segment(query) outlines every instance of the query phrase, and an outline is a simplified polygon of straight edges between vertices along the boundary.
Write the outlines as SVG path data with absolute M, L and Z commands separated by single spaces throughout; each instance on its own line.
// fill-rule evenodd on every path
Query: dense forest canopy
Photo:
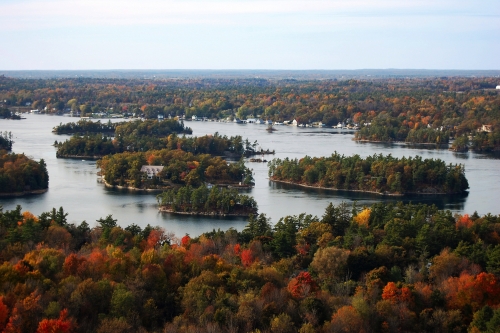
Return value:
M 58 126 L 54 127 L 53 132 L 56 134 L 76 134 L 99 133 L 114 133 L 116 128 L 121 123 L 113 123 L 109 119 L 107 123 L 103 123 L 99 120 L 95 121 L 91 121 L 86 119 L 82 119 L 76 122 L 69 122 L 64 124 L 60 123 Z
M 197 188 L 190 186 L 183 186 L 179 188 L 173 188 L 158 195 L 157 198 L 161 210 L 176 212 L 195 213 L 200 213 L 216 215 L 224 215 L 229 214 L 247 216 L 257 213 L 257 204 L 252 197 L 239 193 L 238 190 L 223 187 L 213 186 L 210 188 L 203 184 Z
M 46 332 L 303 332 L 496 332 L 500 322 L 500 216 L 458 215 L 426 205 L 381 203 L 366 207 L 329 204 L 321 218 L 305 214 L 283 217 L 273 225 L 265 215 L 251 216 L 244 230 L 212 231 L 195 238 L 176 236 L 159 227 L 140 227 L 134 224 L 123 229 L 111 215 L 99 219 L 92 228 L 85 221 L 77 225 L 68 223 L 67 214 L 62 207 L 36 216 L 20 207 L 10 211 L 0 211 L 0 329 L 5 331 Z
M 341 155 L 336 152 L 329 157 L 312 158 L 307 156 L 301 159 L 274 159 L 268 163 L 270 176 L 272 180 L 337 189 L 399 194 L 412 193 L 461 193 L 469 188 L 463 165 L 447 165 L 444 161 L 437 159 L 423 159 L 419 156 L 406 158 L 396 158 L 391 156 L 375 155 L 363 159 L 359 155 L 347 156 Z
M 176 185 L 189 185 L 197 187 L 205 182 L 218 183 L 236 183 L 241 182 L 248 184 L 253 182 L 252 171 L 245 166 L 242 160 L 236 163 L 229 163 L 220 157 L 204 154 L 195 154 L 178 149 L 174 150 L 164 149 L 162 150 L 152 150 L 145 152 L 126 152 L 118 154 L 105 156 L 101 160 L 97 161 L 97 165 L 106 182 L 111 185 L 128 186 L 138 188 L 162 187 Z M 143 165 L 150 165 L 163 166 L 163 170 L 151 180 L 145 179 L 145 173 L 140 171 Z
M 57 149 L 57 157 L 100 157 L 110 154 L 121 153 L 126 151 L 131 152 L 137 151 L 142 152 L 155 149 L 179 149 L 196 154 L 208 154 L 221 156 L 225 155 L 235 158 L 252 155 L 257 152 L 257 141 L 252 143 L 247 139 L 243 140 L 241 136 L 234 136 L 228 137 L 217 132 L 213 135 L 207 135 L 200 137 L 185 136 L 184 134 L 191 134 L 192 130 L 183 123 L 173 119 L 160 121 L 156 120 L 138 120 L 116 124 L 113 128 L 113 136 L 108 136 L 107 131 L 110 127 L 99 122 L 88 125 L 89 121 L 81 121 L 77 123 L 70 123 L 56 127 L 55 131 L 65 133 L 70 130 L 81 134 L 81 129 L 89 129 L 84 136 L 76 135 L 63 142 L 54 142 Z
M 42 158 L 39 162 L 34 161 L 23 154 L 8 153 L 4 150 L 0 150 L 0 194 L 7 194 L 20 193 L 40 190 L 48 189 L 49 176 L 45 162 Z

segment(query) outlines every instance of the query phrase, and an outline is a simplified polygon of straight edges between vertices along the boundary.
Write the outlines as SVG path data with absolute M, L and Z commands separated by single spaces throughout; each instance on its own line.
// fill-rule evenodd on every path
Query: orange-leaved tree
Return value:
M 68 319 L 68 311 L 65 309 L 60 312 L 60 315 L 58 319 L 43 319 L 39 324 L 37 331 L 37 333 L 65 333 L 72 332 L 74 328 L 74 325 L 71 319 Z

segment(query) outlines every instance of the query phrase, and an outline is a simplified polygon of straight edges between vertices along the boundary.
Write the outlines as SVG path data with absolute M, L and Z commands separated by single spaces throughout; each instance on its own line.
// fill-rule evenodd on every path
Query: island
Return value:
M 100 174 L 108 186 L 119 186 L 139 190 L 162 190 L 185 185 L 197 187 L 206 182 L 221 185 L 235 185 L 250 186 L 254 181 L 251 170 L 246 167 L 242 159 L 234 163 L 229 163 L 221 157 L 208 154 L 195 154 L 181 150 L 161 149 L 163 150 L 152 150 L 145 152 L 126 152 L 112 155 L 108 155 L 97 161 L 97 167 L 101 169 Z
M 238 193 L 237 189 L 214 186 L 209 187 L 204 184 L 196 188 L 189 186 L 185 186 L 171 189 L 162 193 L 157 196 L 160 211 L 164 212 L 193 215 L 228 216 L 247 216 L 257 214 L 257 204 L 253 197 Z
M 0 119 L 7 119 L 18 120 L 23 119 L 18 115 L 16 114 L 11 112 L 8 108 L 0 107 Z
M 128 122 L 119 123 L 116 126 L 112 124 L 104 125 L 99 122 L 93 122 L 84 120 L 77 123 L 71 123 L 55 127 L 53 132 L 60 134 L 77 133 L 86 130 L 85 134 L 81 135 L 74 135 L 70 139 L 63 142 L 55 143 L 57 150 L 56 156 L 59 158 L 81 158 L 96 159 L 104 156 L 110 154 L 120 153 L 126 151 L 145 151 L 151 149 L 160 149 L 165 147 L 168 143 L 168 136 L 175 134 L 191 134 L 192 130 L 188 127 L 185 127 L 183 123 L 173 119 L 168 119 L 163 121 L 153 120 L 139 120 Z
M 126 124 L 126 122 L 112 123 L 110 119 L 106 124 L 99 121 L 101 120 L 93 121 L 86 119 L 82 119 L 77 122 L 60 123 L 59 125 L 54 127 L 52 132 L 56 134 L 74 134 L 97 133 L 108 133 L 113 134 L 117 126 L 121 125 Z
M 34 161 L 23 154 L 8 153 L 4 150 L 0 150 L 0 196 L 18 196 L 30 194 L 37 194 L 46 192 L 48 188 L 49 177 L 45 162 L 42 158 L 39 162 Z
M 375 193 L 385 195 L 425 194 L 453 194 L 462 193 L 469 188 L 463 165 L 448 165 L 440 159 L 423 159 L 419 156 L 398 158 L 388 155 L 376 154 L 363 159 L 359 155 L 347 156 L 341 155 L 336 152 L 329 157 L 314 158 L 307 156 L 301 159 L 274 159 L 268 163 L 269 169 L 269 176 L 272 181 L 289 183 L 309 187 Z

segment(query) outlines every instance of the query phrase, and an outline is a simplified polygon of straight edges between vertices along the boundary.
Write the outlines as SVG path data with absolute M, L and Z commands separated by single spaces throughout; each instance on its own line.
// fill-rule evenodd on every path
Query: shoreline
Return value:
M 168 208 L 165 206 L 159 206 L 158 210 L 163 213 L 169 213 L 182 215 L 203 216 L 224 217 L 247 217 L 251 214 L 257 214 L 257 212 L 239 213 L 232 213 L 210 212 L 193 212 L 175 211 L 170 208 Z
M 56 158 L 69 159 L 83 159 L 96 160 L 101 159 L 105 156 L 92 155 L 94 156 L 87 156 L 69 155 L 56 155 Z
M 103 177 L 101 181 L 105 186 L 105 187 L 112 188 L 116 188 L 116 189 L 133 191 L 142 192 L 163 192 L 168 189 L 167 188 L 163 189 L 144 189 L 127 186 L 113 185 L 110 184 L 105 181 Z
M 328 190 L 337 191 L 346 191 L 351 192 L 368 193 L 375 194 L 383 196 L 402 197 L 409 195 L 455 195 L 461 193 L 452 193 L 438 192 L 434 193 L 418 192 L 406 192 L 402 194 L 397 193 L 381 192 L 363 190 L 341 189 L 329 187 L 325 187 L 309 185 L 302 184 L 289 181 L 280 180 L 276 180 L 271 178 L 268 179 L 273 182 L 280 183 L 289 184 L 301 187 L 316 189 Z
M 48 187 L 47 189 L 43 189 L 28 191 L 18 192 L 14 192 L 10 193 L 0 192 L 0 197 L 18 197 L 27 195 L 40 194 L 46 193 L 48 191 Z
M 419 145 L 438 146 L 444 146 L 439 148 L 445 149 L 444 145 L 445 146 L 449 146 L 450 143 L 418 143 L 414 142 L 398 141 L 379 141 L 375 140 L 359 139 L 354 138 L 351 140 L 358 142 L 377 143 L 385 143 L 390 144 L 395 143 L 409 145 Z
M 171 189 L 171 187 L 158 189 L 145 189 L 132 187 L 128 186 L 114 185 L 107 183 L 103 176 L 102 178 L 101 176 L 100 181 L 98 178 L 98 182 L 102 182 L 106 187 L 111 188 L 121 189 L 125 189 L 133 191 L 155 192 L 163 192 L 167 190 Z M 227 184 L 212 184 L 215 186 L 231 188 L 242 189 L 248 189 L 252 188 L 252 185 Z

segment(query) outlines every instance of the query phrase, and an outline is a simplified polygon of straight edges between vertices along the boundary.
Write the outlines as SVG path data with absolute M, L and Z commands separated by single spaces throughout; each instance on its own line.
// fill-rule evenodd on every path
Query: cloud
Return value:
M 72 1 L 62 0 L 20 1 L 0 4 L 0 28 L 4 30 L 28 30 L 44 28 L 95 26 L 173 25 L 185 24 L 190 25 L 247 25 L 272 24 L 303 25 L 311 24 L 320 25 L 332 25 L 339 24 L 331 17 L 346 18 L 361 18 L 365 17 L 378 18 L 389 17 L 438 15 L 442 16 L 459 15 L 476 15 L 492 14 L 497 18 L 498 10 L 486 10 L 487 5 L 478 6 L 470 1 L 458 0 L 454 1 L 448 0 L 437 1 L 425 0 L 402 1 L 398 0 L 308 0 L 246 0 L 242 1 L 206 0 L 187 0 L 183 1 L 175 0 L 78 0 Z M 478 12 L 477 7 L 481 7 L 483 12 Z

